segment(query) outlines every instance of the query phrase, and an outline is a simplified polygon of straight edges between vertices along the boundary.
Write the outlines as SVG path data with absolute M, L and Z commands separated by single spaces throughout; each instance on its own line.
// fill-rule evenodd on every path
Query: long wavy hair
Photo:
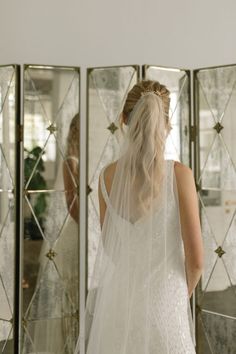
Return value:
M 160 189 L 164 175 L 164 154 L 166 139 L 171 127 L 169 116 L 170 94 L 168 89 L 157 81 L 145 80 L 138 83 L 129 91 L 122 111 L 121 128 L 123 131 L 123 124 L 128 125 L 128 139 L 127 160 L 131 165 L 131 185 L 135 185 L 135 190 L 139 192 L 137 196 L 139 203 L 144 210 L 149 203 L 149 196 L 157 195 Z

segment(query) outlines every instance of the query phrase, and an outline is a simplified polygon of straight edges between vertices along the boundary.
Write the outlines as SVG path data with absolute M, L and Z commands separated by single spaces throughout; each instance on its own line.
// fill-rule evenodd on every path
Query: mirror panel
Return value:
M 16 72 L 16 66 L 8 65 L 10 66 L 0 66 L 0 300 L 0 353 L 13 353 L 13 327 L 14 305 L 14 260 L 15 234 L 14 230 L 15 224 L 14 208 L 15 204 L 14 194 L 15 182 L 15 131 L 16 113 L 17 109 L 16 104 L 16 87 L 17 83 Z
M 79 115 L 80 73 L 78 68 L 70 67 L 55 67 L 27 65 L 24 68 L 24 202 L 24 234 L 23 327 L 22 353 L 50 353 L 72 353 L 79 333 L 79 213 L 78 205 L 79 171 Z
M 226 66 L 199 70 L 195 72 L 195 76 L 197 111 L 199 129 L 197 185 L 199 190 L 198 194 L 201 213 L 202 232 L 204 241 L 205 255 L 205 262 L 203 276 L 197 294 L 197 302 L 198 314 L 197 318 L 198 332 L 198 354 L 232 353 L 236 352 L 236 343 L 233 337 L 236 331 L 236 206 L 236 147 L 235 143 L 236 127 L 235 113 L 236 107 L 236 66 Z
M 169 112 L 172 128 L 166 142 L 165 158 L 180 161 L 186 165 L 190 165 L 190 145 L 189 141 L 190 111 L 190 75 L 189 71 L 178 69 L 168 68 L 150 65 L 143 66 L 144 79 L 160 81 L 159 82 L 164 85 L 170 90 L 170 108 Z
M 119 126 L 119 119 L 127 93 L 137 83 L 139 72 L 139 66 L 121 66 L 119 67 L 114 67 L 94 68 L 88 69 L 87 76 L 88 88 L 87 86 L 88 109 L 87 116 L 88 128 L 88 219 L 87 242 L 87 287 L 89 288 L 93 268 L 101 229 L 100 230 L 98 195 L 98 177 L 103 166 L 116 159 L 118 151 L 118 143 L 120 127 Z

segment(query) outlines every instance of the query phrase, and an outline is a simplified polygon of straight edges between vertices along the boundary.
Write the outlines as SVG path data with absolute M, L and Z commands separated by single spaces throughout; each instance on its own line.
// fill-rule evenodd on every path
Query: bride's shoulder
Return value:
M 104 165 L 103 172 L 103 173 L 105 184 L 108 188 L 108 190 L 112 182 L 116 168 L 117 162 L 119 161 L 115 161 L 111 163 L 105 166 Z
M 188 187 L 191 188 L 195 185 L 193 172 L 191 168 L 184 164 L 178 161 L 174 161 L 174 170 L 178 187 L 182 188 L 186 190 Z
M 186 165 L 178 161 L 173 160 L 175 172 L 181 175 L 189 174 L 192 173 L 192 169 Z

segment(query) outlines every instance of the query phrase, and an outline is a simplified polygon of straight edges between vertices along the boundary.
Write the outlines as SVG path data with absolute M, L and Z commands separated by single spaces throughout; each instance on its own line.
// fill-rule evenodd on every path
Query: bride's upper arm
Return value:
M 188 167 L 180 163 L 176 162 L 175 165 L 175 172 L 178 192 L 179 204 L 181 227 L 183 242 L 184 243 L 185 255 L 189 263 L 194 267 L 202 269 L 203 265 L 203 246 L 199 213 L 198 201 L 195 183 L 193 174 L 192 170 Z
M 100 224 L 102 230 L 102 227 L 104 220 L 106 209 L 106 204 L 104 199 L 103 196 L 101 188 L 101 176 L 99 176 L 98 189 L 99 208 Z

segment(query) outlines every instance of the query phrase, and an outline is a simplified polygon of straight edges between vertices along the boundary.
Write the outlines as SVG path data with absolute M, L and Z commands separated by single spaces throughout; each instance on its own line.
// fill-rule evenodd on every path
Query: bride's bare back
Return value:
M 200 278 L 203 266 L 203 247 L 199 214 L 198 202 L 194 178 L 192 170 L 185 165 L 175 160 L 174 164 L 174 168 L 178 192 L 178 193 L 181 227 L 185 253 L 186 265 L 186 269 L 189 295 L 190 297 Z M 107 166 L 104 172 L 105 183 L 108 195 L 110 192 L 116 168 L 117 162 L 116 161 Z M 100 218 L 100 223 L 102 227 L 106 210 L 106 204 L 102 195 L 100 183 L 99 184 L 98 192 L 99 194 Z

